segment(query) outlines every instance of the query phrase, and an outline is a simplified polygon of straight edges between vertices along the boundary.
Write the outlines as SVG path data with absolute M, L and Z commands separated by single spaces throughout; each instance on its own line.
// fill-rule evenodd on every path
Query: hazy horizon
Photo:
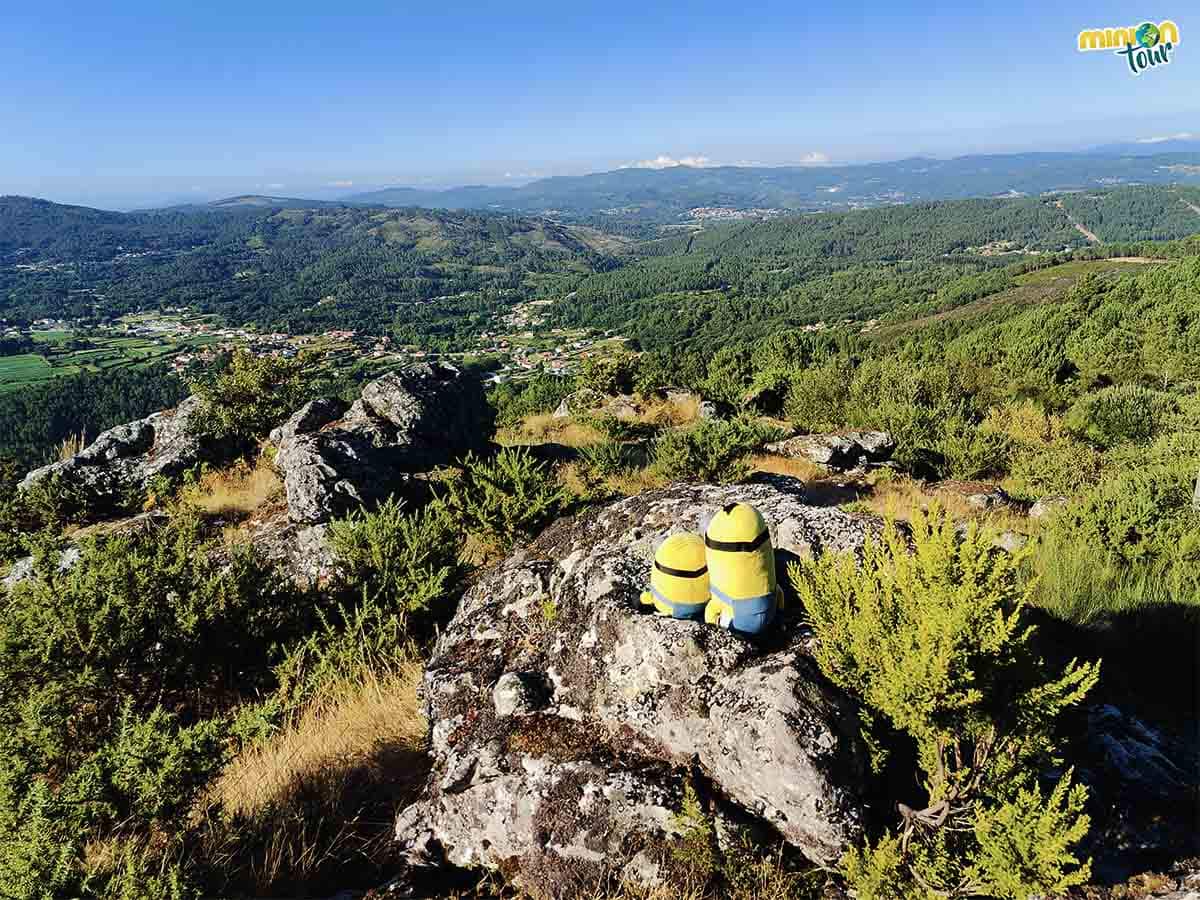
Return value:
M 1085 13 L 1028 1 L 995 9 L 929 8 L 927 4 L 868 2 L 816 9 L 766 3 L 752 13 L 709 2 L 662 12 L 650 28 L 643 7 L 621 3 L 563 9 L 534 3 L 516 9 L 469 5 L 400 11 L 380 3 L 333 11 L 315 4 L 214 5 L 186 10 L 139 1 L 114 9 L 20 9 L 9 13 L 0 40 L 0 77 L 8 90 L 0 105 L 11 139 L 0 146 L 0 191 L 111 208 L 163 205 L 254 192 L 327 199 L 384 186 L 445 187 L 466 184 L 516 184 L 551 175 L 570 175 L 673 160 L 705 160 L 721 164 L 859 163 L 916 156 L 1069 149 L 1190 132 L 1200 110 L 1190 86 L 1196 82 L 1190 54 L 1180 53 L 1171 66 L 1133 78 L 1109 53 L 1077 53 L 1078 30 L 1145 20 L 1147 10 L 1129 3 L 1095 2 Z

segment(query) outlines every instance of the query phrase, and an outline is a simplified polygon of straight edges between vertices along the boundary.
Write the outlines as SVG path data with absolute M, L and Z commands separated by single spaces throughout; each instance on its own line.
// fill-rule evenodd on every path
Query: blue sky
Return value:
M 643 2 L 486 4 L 247 2 L 167 2 L 49 3 L 8 5 L 0 31 L 0 191 L 115 206 L 252 191 L 327 197 L 384 184 L 514 183 L 538 175 L 594 171 L 661 157 L 778 164 L 827 159 L 836 162 L 1019 149 L 1066 149 L 1200 129 L 1200 41 L 1185 4 L 1003 2 L 986 4 L 911 2 L 750 4 L 693 2 L 671 6 Z M 1183 33 L 1173 65 L 1134 78 L 1111 54 L 1075 52 L 1078 30 L 1173 18 Z

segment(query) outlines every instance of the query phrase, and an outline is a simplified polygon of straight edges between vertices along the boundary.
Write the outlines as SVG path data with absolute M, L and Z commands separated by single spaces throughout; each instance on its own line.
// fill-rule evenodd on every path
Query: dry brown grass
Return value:
M 632 469 L 606 479 L 605 483 L 614 490 L 625 496 L 631 496 L 664 487 L 667 481 L 651 467 Z
M 214 516 L 244 518 L 269 503 L 280 498 L 282 494 L 282 484 L 278 476 L 265 461 L 253 467 L 242 461 L 224 470 L 206 473 L 196 484 L 185 489 L 183 497 L 185 501 Z
M 826 474 L 822 468 L 804 459 L 796 459 L 769 453 L 755 454 L 751 459 L 751 466 L 753 471 L 771 474 L 783 475 L 798 478 L 806 482 L 815 480 L 822 477 Z
M 206 798 L 211 808 L 223 809 L 222 821 L 236 826 L 213 827 L 206 856 L 242 884 L 252 884 L 261 892 L 310 890 L 336 880 L 347 859 L 359 859 L 364 869 L 390 865 L 396 852 L 391 832 L 395 813 L 417 793 L 429 768 L 423 749 L 427 726 L 417 696 L 422 664 L 414 657 L 393 673 L 378 676 L 367 674 L 329 692 L 262 745 L 245 750 L 226 767 Z
M 555 443 L 571 447 L 579 447 L 602 442 L 606 438 L 594 428 L 577 422 L 570 417 L 556 418 L 550 413 L 527 416 L 519 425 L 503 429 L 497 432 L 496 439 L 498 443 L 505 445 Z
M 88 443 L 85 431 L 82 430 L 77 433 L 71 434 L 62 440 L 57 448 L 56 455 L 58 461 L 65 461 L 75 456 L 86 447 Z
M 700 398 L 694 394 L 678 400 L 664 399 L 653 399 L 648 401 L 637 419 L 648 424 L 664 427 L 677 427 L 693 423 L 699 419 Z
M 902 476 L 890 478 L 874 480 L 870 488 L 853 504 L 853 508 L 898 521 L 910 521 L 915 510 L 928 510 L 935 502 L 956 521 L 975 521 L 999 531 L 1013 531 L 1028 533 L 1036 528 L 1036 522 L 1017 510 L 1005 509 L 981 509 L 971 505 L 962 494 L 951 490 L 930 489 L 919 481 Z

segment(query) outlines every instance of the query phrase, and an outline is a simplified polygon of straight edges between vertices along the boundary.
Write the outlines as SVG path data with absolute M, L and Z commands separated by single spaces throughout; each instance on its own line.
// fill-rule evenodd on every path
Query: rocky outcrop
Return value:
M 491 432 L 491 414 L 479 382 L 447 364 L 416 364 L 365 384 L 360 398 L 346 410 L 343 404 L 327 399 L 310 402 L 271 434 L 278 447 L 274 463 L 283 478 L 289 514 L 293 523 L 319 524 L 397 493 L 402 495 L 424 493 L 424 482 L 415 475 L 449 462 L 471 450 L 482 450 Z
M 833 433 L 801 435 L 767 445 L 765 449 L 770 452 L 790 458 L 803 459 L 836 471 L 846 471 L 884 463 L 889 460 L 896 447 L 895 441 L 889 433 L 880 431 L 846 431 Z
M 548 896 L 573 897 L 595 879 L 616 876 L 652 882 L 669 859 L 685 782 L 694 777 L 715 816 L 750 822 L 779 836 L 815 861 L 830 863 L 861 833 L 865 761 L 855 709 L 821 677 L 806 648 L 806 632 L 788 616 L 765 643 L 756 645 L 715 627 L 649 616 L 638 603 L 655 546 L 672 531 L 701 529 L 722 505 L 741 500 L 756 504 L 770 522 L 780 564 L 827 549 L 858 549 L 875 521 L 805 504 L 802 482 L 780 477 L 765 483 L 730 486 L 675 486 L 628 499 L 555 524 L 528 547 L 485 575 L 466 595 L 435 648 L 424 678 L 433 767 L 423 798 L 400 815 L 396 833 L 412 862 L 483 866 L 514 875 L 520 887 Z
M 1046 497 L 1040 498 L 1033 503 L 1028 512 L 1029 517 L 1037 519 L 1044 518 L 1053 514 L 1059 511 L 1067 506 L 1069 502 L 1067 498 L 1059 496 L 1060 497 Z
M 145 490 L 155 476 L 175 476 L 203 461 L 219 457 L 221 449 L 217 443 L 197 435 L 192 427 L 193 419 L 199 413 L 201 400 L 192 395 L 174 409 L 155 413 L 143 419 L 117 426 L 101 433 L 94 441 L 73 457 L 30 471 L 19 485 L 19 489 L 27 490 L 54 479 L 86 503 L 91 517 L 100 517 L 119 508 L 130 492 Z

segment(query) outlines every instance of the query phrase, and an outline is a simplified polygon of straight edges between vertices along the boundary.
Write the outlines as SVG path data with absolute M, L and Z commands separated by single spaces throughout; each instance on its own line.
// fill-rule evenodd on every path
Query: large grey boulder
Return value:
M 424 491 L 425 484 L 416 474 L 449 462 L 471 450 L 483 449 L 491 432 L 491 413 L 479 381 L 446 364 L 417 364 L 369 382 L 349 409 L 333 400 L 314 401 L 300 410 L 271 435 L 278 445 L 274 463 L 283 478 L 290 519 L 295 523 L 317 524 L 396 494 L 407 495 Z
M 889 433 L 878 431 L 846 431 L 833 433 L 800 435 L 767 445 L 766 450 L 789 458 L 804 459 L 821 466 L 840 471 L 881 464 L 890 458 L 896 447 L 895 441 Z
M 117 426 L 105 431 L 76 455 L 29 472 L 18 486 L 23 491 L 55 479 L 86 502 L 91 517 L 100 517 L 121 507 L 131 491 L 145 490 L 155 476 L 176 476 L 200 462 L 220 456 L 221 448 L 217 443 L 198 436 L 192 426 L 201 406 L 199 397 L 190 396 L 173 409 L 155 413 L 143 419 Z
M 818 863 L 832 863 L 861 832 L 866 761 L 856 712 L 846 698 L 823 679 L 806 648 L 807 635 L 791 616 L 763 643 L 756 645 L 715 627 L 651 616 L 638 604 L 655 546 L 671 532 L 701 529 L 722 505 L 740 500 L 754 503 L 770 522 L 782 574 L 786 560 L 827 549 L 858 549 L 877 523 L 836 510 L 805 505 L 802 482 L 780 477 L 765 483 L 729 486 L 679 485 L 633 497 L 559 523 L 475 583 L 437 643 L 425 675 L 424 696 L 431 729 L 432 771 L 421 799 L 399 815 L 396 834 L 413 864 L 438 862 L 503 870 L 534 895 L 573 897 L 602 877 L 650 879 L 668 862 L 685 782 L 694 775 L 716 812 L 778 835 Z

